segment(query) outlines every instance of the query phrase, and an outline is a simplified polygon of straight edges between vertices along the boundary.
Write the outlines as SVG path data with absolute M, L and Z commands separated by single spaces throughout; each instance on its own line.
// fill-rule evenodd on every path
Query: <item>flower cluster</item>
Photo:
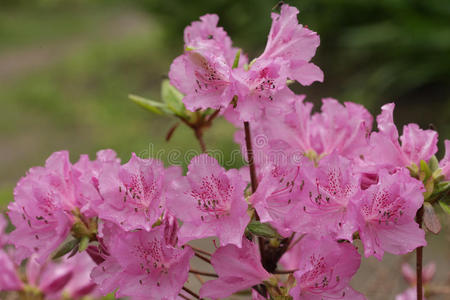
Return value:
M 272 25 L 264 52 L 250 63 L 240 49 L 234 48 L 227 34 L 218 24 L 217 15 L 205 15 L 186 28 L 184 34 L 185 52 L 173 61 L 169 74 L 170 82 L 183 94 L 182 103 L 192 112 L 214 110 L 237 127 L 236 138 L 249 162 L 250 168 L 225 170 L 211 155 L 203 154 L 192 158 L 185 176 L 179 166 L 166 167 L 160 160 L 140 158 L 133 153 L 129 162 L 122 164 L 112 149 L 100 151 L 94 161 L 83 155 L 76 164 L 70 163 L 68 152 L 56 152 L 49 157 L 44 167 L 33 168 L 18 182 L 8 214 L 14 229 L 9 235 L 0 235 L 0 246 L 7 244 L 7 251 L 0 250 L 0 289 L 31 293 L 50 299 L 66 296 L 71 299 L 109 294 L 134 299 L 187 299 L 191 297 L 219 299 L 247 290 L 253 299 L 291 299 L 295 300 L 346 299 L 366 299 L 349 284 L 362 262 L 360 252 L 381 260 L 385 252 L 400 255 L 426 245 L 425 232 L 414 219 L 422 206 L 440 202 L 450 189 L 450 141 L 445 141 L 447 153 L 440 163 L 436 160 L 438 133 L 414 124 L 405 125 L 401 137 L 393 120 L 394 103 L 385 104 L 376 118 L 378 130 L 372 130 L 373 116 L 361 105 L 349 102 L 342 104 L 331 98 L 324 99 L 321 111 L 312 114 L 312 105 L 289 89 L 288 83 L 294 81 L 307 85 L 323 80 L 323 72 L 311 62 L 319 43 L 319 35 L 297 22 L 297 8 L 283 4 L 279 13 L 272 13 Z M 204 283 L 197 294 L 187 287 L 189 273 L 215 278 Z M 192 246 L 191 241 L 213 237 L 216 250 L 212 254 Z M 216 273 L 192 270 L 190 263 L 194 256 L 210 263 Z M 20 263 L 27 258 L 26 273 L 21 275 Z M 357 240 L 361 241 L 363 250 L 358 251 Z M 3 233 L 4 222 L 0 218 L 0 228 Z

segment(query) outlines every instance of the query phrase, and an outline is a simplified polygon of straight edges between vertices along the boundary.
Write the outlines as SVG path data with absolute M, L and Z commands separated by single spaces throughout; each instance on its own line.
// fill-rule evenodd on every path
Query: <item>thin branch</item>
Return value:
M 183 288 L 182 289 L 192 296 L 196 298 L 197 299 L 201 299 L 200 296 L 188 288 L 183 286 Z
M 219 277 L 218 275 L 214 273 L 210 273 L 196 270 L 192 269 L 190 269 L 189 272 L 195 274 L 206 276 L 218 278 Z
M 184 295 L 180 293 L 178 295 L 182 298 L 186 300 L 191 300 L 191 299 Z
M 248 160 L 250 171 L 251 184 L 252 188 L 252 192 L 253 194 L 256 190 L 258 185 L 255 166 L 253 153 L 252 142 L 251 137 L 250 126 L 249 122 L 244 122 L 245 137 L 247 152 Z
M 272 273 L 275 274 L 291 274 L 297 271 L 297 269 L 293 270 L 276 270 Z
M 210 256 L 212 256 L 212 254 L 208 252 L 201 249 L 195 247 L 191 245 L 188 246 L 190 247 L 195 251 L 199 253 L 204 254 Z
M 422 276 L 423 254 L 423 246 L 416 248 L 416 267 L 417 289 L 417 300 L 423 300 L 423 285 Z M 422 228 L 423 216 L 424 211 L 423 206 L 417 211 L 416 217 L 416 221 L 419 225 L 419 228 Z
M 200 145 L 202 152 L 202 153 L 206 153 L 207 151 L 206 145 L 204 141 L 203 136 L 202 130 L 201 128 L 197 128 L 194 130 L 196 138 L 198 141 Z
M 292 241 L 289 245 L 288 250 L 287 248 L 286 252 L 292 249 L 297 243 L 301 241 L 301 240 L 305 235 L 306 234 L 302 234 L 301 236 L 296 239 L 292 244 Z
M 210 259 L 207 258 L 203 256 L 198 253 L 195 253 L 195 256 L 210 264 L 211 264 L 211 263 Z

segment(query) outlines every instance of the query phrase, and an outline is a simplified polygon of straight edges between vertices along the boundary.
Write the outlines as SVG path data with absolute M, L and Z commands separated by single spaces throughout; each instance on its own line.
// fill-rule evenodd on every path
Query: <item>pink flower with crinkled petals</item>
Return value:
M 218 109 L 228 106 L 235 94 L 235 87 L 231 68 L 228 64 L 225 57 L 220 53 L 220 48 L 214 43 L 206 41 L 198 41 L 192 50 L 187 51 L 172 62 L 169 73 L 170 82 L 181 92 L 186 95 L 182 100 L 188 110 L 194 111 L 198 109 L 205 109 L 209 108 Z
M 288 67 L 288 77 L 299 82 L 303 85 L 309 85 L 315 81 L 323 82 L 323 72 L 315 65 L 309 62 L 315 54 L 316 50 L 320 43 L 319 36 L 314 32 L 308 29 L 304 26 L 298 23 L 297 16 L 299 12 L 297 8 L 285 4 L 282 5 L 280 14 L 272 13 L 272 24 L 268 38 L 267 44 L 264 53 L 257 59 L 271 59 L 282 58 Z
M 372 124 L 372 117 L 368 111 L 361 105 L 353 103 L 347 102 L 343 105 L 336 100 L 331 98 L 322 99 L 322 111 L 311 116 L 312 104 L 301 101 L 296 102 L 291 112 L 286 113 L 283 121 L 274 121 L 266 132 L 274 132 L 267 135 L 274 137 L 272 150 L 278 150 L 306 153 L 315 153 L 319 158 L 334 152 L 353 160 L 359 156 L 368 145 L 368 137 Z M 276 139 L 280 142 L 275 143 Z
M 234 78 L 239 81 L 236 85 L 237 101 L 229 106 L 225 113 L 225 117 L 232 122 L 237 118 L 242 124 L 242 121 L 255 121 L 261 119 L 265 114 L 265 110 L 270 110 L 275 103 L 289 103 L 294 96 L 291 90 L 287 87 L 286 83 L 287 77 L 286 68 L 282 59 L 276 59 L 272 60 L 256 60 L 248 71 L 241 69 L 234 70 Z
M 0 248 L 0 291 L 17 291 L 22 289 L 23 284 L 19 277 L 18 271 L 18 266 L 16 266 L 10 257 L 5 251 Z
M 99 188 L 104 201 L 97 209 L 100 218 L 114 222 L 125 230 L 144 229 L 148 231 L 152 228 L 150 227 L 162 216 L 165 193 L 165 170 L 161 161 L 150 159 L 142 159 L 138 157 L 133 153 L 129 162 L 121 166 L 114 164 L 106 166 L 99 178 Z
M 445 155 L 443 159 L 441 160 L 439 164 L 441 169 L 442 169 L 442 175 L 444 175 L 446 180 L 450 181 L 450 140 L 445 140 Z
M 297 219 L 297 224 L 293 227 L 294 231 L 304 233 L 310 233 L 321 236 L 326 236 L 331 235 L 338 239 L 353 240 L 353 233 L 357 231 L 357 211 L 356 204 L 359 200 L 361 196 L 360 182 L 359 175 L 355 172 L 351 161 L 334 153 L 333 153 L 319 161 L 317 168 L 308 169 L 304 174 L 302 183 L 303 187 L 300 198 L 303 200 L 298 203 L 296 211 L 300 213 Z
M 75 186 L 73 182 L 73 176 L 72 167 L 69 161 L 68 152 L 54 152 L 47 160 L 45 167 L 37 167 L 30 169 L 27 175 L 19 181 L 14 191 L 14 195 L 15 201 L 9 204 L 8 208 L 9 210 L 8 214 L 12 223 L 17 228 L 9 235 L 9 240 L 16 248 L 16 257 L 19 261 L 29 256 L 33 253 L 37 253 L 39 262 L 43 263 L 51 253 L 65 240 L 69 233 L 73 222 L 73 219 L 70 212 L 75 208 L 76 201 Z
M 366 299 L 363 295 L 350 288 L 349 283 L 352 277 L 357 271 L 360 265 L 360 256 L 354 246 L 349 243 L 339 243 L 329 238 L 317 239 L 308 235 L 301 240 L 296 246 L 286 253 L 282 260 L 284 265 L 297 270 L 294 274 L 297 282 L 296 286 L 289 291 L 294 300 L 313 300 L 338 299 L 361 300 Z
M 314 171 L 314 167 L 311 162 L 304 158 L 299 163 L 293 164 L 279 164 L 267 165 L 262 171 L 261 180 L 255 193 L 250 197 L 250 201 L 257 212 L 261 222 L 268 222 L 277 229 L 280 234 L 287 237 L 298 227 L 299 213 L 295 212 L 301 200 L 304 187 L 306 174 Z
M 417 211 L 423 203 L 423 196 L 424 188 L 421 182 L 411 177 L 408 171 L 403 169 L 396 169 L 395 173 L 389 174 L 387 170 L 383 169 L 379 171 L 379 182 L 372 185 L 363 192 L 359 207 L 360 216 L 359 225 L 359 233 L 364 246 L 364 252 L 366 257 L 374 255 L 377 259 L 381 260 L 385 251 L 396 255 L 403 254 L 413 251 L 417 247 L 426 245 L 425 234 L 415 221 L 415 216 Z
M 166 243 L 165 230 L 164 225 L 155 227 L 149 232 L 141 230 L 126 232 L 117 227 L 107 233 L 111 235 L 106 239 L 110 241 L 107 245 L 110 254 L 105 261 L 94 269 L 91 276 L 98 285 L 101 292 L 107 294 L 117 289 L 114 296 L 119 297 L 129 296 L 133 299 L 176 299 L 179 292 L 188 278 L 189 260 L 194 254 L 193 250 L 188 247 L 181 249 Z
M 393 112 L 395 105 L 393 102 L 382 106 L 382 113 L 377 118 L 378 127 L 379 131 L 371 133 L 370 140 L 370 145 L 364 155 L 364 161 L 369 165 L 373 165 L 376 167 L 383 167 L 391 169 L 399 166 L 404 167 L 414 164 L 419 165 L 421 160 L 428 161 L 437 151 L 437 144 L 438 134 L 433 130 L 421 130 L 417 124 L 408 124 L 403 127 L 403 135 L 400 137 L 401 145 L 398 139 L 399 135 L 393 120 Z
M 195 21 L 191 23 L 191 25 L 186 27 L 184 31 L 184 38 L 185 46 L 189 48 L 196 44 L 199 41 L 206 41 L 215 42 L 220 50 L 227 61 L 229 66 L 232 66 L 238 49 L 232 47 L 232 42 L 230 38 L 222 27 L 217 27 L 219 19 L 218 15 L 212 14 L 207 14 L 200 17 L 200 21 Z M 240 66 L 247 62 L 246 57 L 241 53 L 239 64 Z
M 272 276 L 262 267 L 258 246 L 254 243 L 244 238 L 242 244 L 242 248 L 239 248 L 234 245 L 229 245 L 218 248 L 211 258 L 211 262 L 214 268 L 219 277 L 218 279 L 208 281 L 200 288 L 200 298 L 208 297 L 214 299 L 224 298 L 229 296 L 236 292 L 246 289 L 258 284 Z
M 218 164 L 217 160 L 205 154 L 193 158 L 188 167 L 187 176 L 173 181 L 168 193 L 167 205 L 169 212 L 183 222 L 178 235 L 179 241 L 182 245 L 191 240 L 214 236 L 218 236 L 222 245 L 233 244 L 240 247 L 245 229 L 250 219 L 247 213 L 247 204 L 244 198 L 244 193 L 247 183 L 241 176 L 239 170 L 233 169 L 227 171 Z
M 84 216 L 89 218 L 97 216 L 96 207 L 102 203 L 103 201 L 99 191 L 99 177 L 104 167 L 111 165 L 120 166 L 120 160 L 113 150 L 108 149 L 106 150 L 97 151 L 97 158 L 93 161 L 89 160 L 88 155 L 81 155 L 79 161 L 73 165 L 73 169 L 75 170 L 77 179 L 75 183 L 77 186 L 77 207 L 79 207 L 80 211 Z

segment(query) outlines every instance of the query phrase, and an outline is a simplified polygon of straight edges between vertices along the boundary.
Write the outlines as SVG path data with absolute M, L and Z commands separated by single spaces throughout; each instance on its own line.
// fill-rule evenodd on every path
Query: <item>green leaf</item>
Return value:
M 75 247 L 77 247 L 80 242 L 80 240 L 78 239 L 72 239 L 74 240 L 70 240 L 61 246 L 59 250 L 53 255 L 52 259 L 56 259 L 61 257 L 72 251 Z
M 87 236 L 85 236 L 81 239 L 79 247 L 79 252 L 82 252 L 86 250 L 89 244 L 90 240 L 91 239 Z
M 423 219 L 425 227 L 431 232 L 435 234 L 439 233 L 441 229 L 441 225 L 439 220 L 435 212 L 434 208 L 430 203 L 426 202 L 423 205 L 424 210 L 424 214 Z
M 253 222 L 249 223 L 246 229 L 253 234 L 257 236 L 268 238 L 279 238 L 281 237 L 277 231 L 268 224 L 266 223 L 262 223 L 258 221 L 251 221 Z
M 421 160 L 420 163 L 420 179 L 423 180 L 427 179 L 427 178 L 431 177 L 432 173 L 427 163 L 423 160 Z
M 439 204 L 443 210 L 445 212 L 450 215 L 450 206 L 443 201 L 440 201 Z
M 162 81 L 161 90 L 161 96 L 162 100 L 167 106 L 167 108 L 177 115 L 185 115 L 185 107 L 182 101 L 184 95 L 179 91 L 172 85 L 171 85 L 169 79 L 168 81 L 167 79 Z
M 232 68 L 234 69 L 238 67 L 239 65 L 240 56 L 241 52 L 241 49 L 238 49 L 237 53 L 236 53 Z
M 162 103 L 147 99 L 146 98 L 135 95 L 129 94 L 129 99 L 140 106 L 154 113 L 159 114 L 164 114 L 165 110 L 165 105 Z

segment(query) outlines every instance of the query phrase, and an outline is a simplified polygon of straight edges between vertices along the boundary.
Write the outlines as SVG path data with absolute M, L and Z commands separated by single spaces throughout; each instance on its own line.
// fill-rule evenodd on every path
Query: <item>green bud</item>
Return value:
M 435 155 L 433 155 L 430 159 L 428 163 L 429 167 L 433 173 L 435 171 L 438 169 L 439 169 L 439 162 Z
M 73 250 L 73 249 L 79 245 L 80 241 L 79 239 L 72 239 L 74 240 L 70 240 L 62 245 L 58 251 L 53 255 L 52 259 L 56 259 L 61 257 L 67 254 Z
M 162 114 L 167 113 L 168 110 L 165 104 L 156 101 L 150 100 L 140 96 L 129 94 L 129 99 L 143 108 L 151 112 L 162 115 Z
M 281 237 L 277 231 L 268 224 L 266 223 L 262 223 L 258 221 L 253 221 L 248 224 L 246 229 L 253 234 L 257 236 L 268 238 L 281 238 Z

